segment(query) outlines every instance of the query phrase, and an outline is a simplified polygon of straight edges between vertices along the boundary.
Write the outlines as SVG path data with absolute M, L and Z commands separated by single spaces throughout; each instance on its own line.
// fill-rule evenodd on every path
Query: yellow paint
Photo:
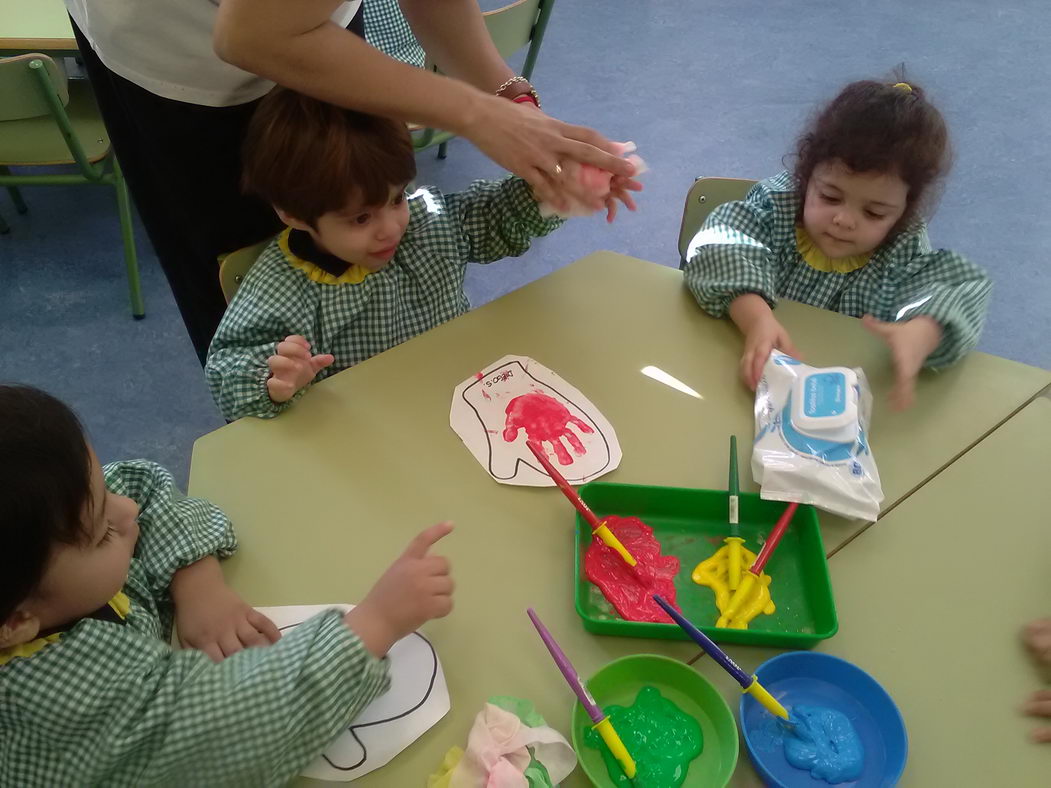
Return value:
M 728 582 L 729 572 L 729 547 L 725 544 L 709 558 L 697 565 L 692 573 L 692 580 L 699 585 L 710 587 L 715 594 L 716 605 L 721 614 L 716 626 L 747 630 L 749 622 L 761 613 L 767 615 L 774 614 L 776 607 L 771 596 L 769 587 L 771 582 L 770 576 L 763 573 L 748 593 L 739 610 L 729 619 L 724 614 L 730 608 L 731 592 Z M 750 566 L 755 560 L 756 554 L 741 546 L 742 559 L 745 566 Z M 747 576 L 751 573 L 745 572 L 741 584 L 746 585 Z

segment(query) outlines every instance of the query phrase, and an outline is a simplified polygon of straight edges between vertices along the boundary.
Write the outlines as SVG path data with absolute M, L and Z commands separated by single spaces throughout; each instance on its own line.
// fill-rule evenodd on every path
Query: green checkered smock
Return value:
M 952 251 L 932 249 L 925 226 L 918 222 L 875 250 L 867 264 L 848 273 L 820 271 L 806 263 L 797 247 L 796 228 L 801 202 L 792 176 L 787 172 L 755 184 L 743 200 L 717 206 L 691 242 L 684 271 L 685 282 L 704 310 L 716 317 L 726 316 L 731 300 L 745 293 L 759 293 L 773 308 L 780 297 L 858 317 L 869 314 L 883 321 L 896 321 L 926 315 L 937 321 L 943 329 L 943 340 L 926 361 L 928 367 L 942 367 L 956 362 L 975 346 L 983 328 L 992 284 L 984 270 Z
M 366 41 L 375 48 L 392 58 L 420 68 L 425 65 L 425 52 L 417 40 L 402 12 L 398 0 L 367 0 L 363 4 L 362 13 Z
M 290 261 L 276 240 L 252 266 L 227 309 L 209 349 L 205 375 L 221 414 L 231 420 L 246 416 L 272 417 L 296 400 L 278 404 L 270 399 L 266 385 L 270 373 L 266 360 L 276 352 L 276 344 L 289 335 L 302 335 L 310 342 L 313 354 L 331 353 L 335 363 L 318 373 L 315 382 L 352 366 L 466 312 L 470 307 L 463 289 L 466 262 L 486 263 L 525 253 L 534 237 L 544 236 L 563 224 L 559 217 L 543 218 L 526 182 L 515 176 L 499 181 L 476 180 L 465 191 L 447 195 L 427 186 L 407 195 L 410 217 L 407 229 L 390 264 L 355 283 L 332 284 L 314 280 Z
M 180 495 L 166 470 L 146 461 L 110 464 L 104 468 L 107 488 L 140 504 L 140 536 L 123 591 L 131 603 L 123 624 L 92 618 L 81 619 L 30 656 L 13 656 L 0 664 L 0 786 L 68 786 L 77 785 L 265 786 L 285 784 L 324 749 L 370 701 L 387 687 L 387 662 L 375 659 L 333 610 L 309 619 L 272 646 L 248 648 L 215 665 L 201 650 L 174 650 L 169 646 L 173 609 L 168 589 L 173 572 L 208 555 L 229 556 L 236 548 L 235 536 L 225 515 L 210 503 Z

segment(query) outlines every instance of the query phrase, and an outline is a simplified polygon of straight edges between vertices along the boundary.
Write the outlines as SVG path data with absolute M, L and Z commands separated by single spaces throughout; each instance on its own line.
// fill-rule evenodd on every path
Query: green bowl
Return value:
M 698 721 L 702 730 L 703 752 L 689 766 L 683 788 L 725 786 L 735 770 L 739 752 L 739 736 L 734 716 L 724 699 L 707 679 L 683 662 L 657 655 L 640 654 L 617 659 L 600 669 L 586 684 L 599 706 L 603 708 L 613 704 L 630 706 L 643 686 L 653 686 L 682 710 Z M 591 726 L 591 721 L 583 707 L 577 702 L 572 715 L 572 742 L 583 770 L 593 785 L 603 788 L 616 788 L 607 770 L 600 751 L 585 744 L 585 733 Z

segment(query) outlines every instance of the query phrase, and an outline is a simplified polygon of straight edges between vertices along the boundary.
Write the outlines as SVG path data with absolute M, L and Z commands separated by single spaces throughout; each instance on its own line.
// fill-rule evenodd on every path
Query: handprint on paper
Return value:
M 564 475 L 572 484 L 581 484 L 616 468 L 622 456 L 613 426 L 583 394 L 552 371 L 527 356 L 506 356 L 458 385 L 454 395 L 450 415 L 450 424 L 471 452 L 493 478 L 502 483 L 549 487 L 553 483 L 527 446 L 528 439 L 540 443 L 553 462 L 565 468 Z
M 564 466 L 574 462 L 563 443 L 563 438 L 578 456 L 586 455 L 586 449 L 577 436 L 570 428 L 571 424 L 583 433 L 594 433 L 593 429 L 580 419 L 572 415 L 562 403 L 539 391 L 532 391 L 512 399 L 506 409 L 506 420 L 502 438 L 509 443 L 515 441 L 521 429 L 525 430 L 527 439 L 542 445 L 547 443 L 560 464 Z

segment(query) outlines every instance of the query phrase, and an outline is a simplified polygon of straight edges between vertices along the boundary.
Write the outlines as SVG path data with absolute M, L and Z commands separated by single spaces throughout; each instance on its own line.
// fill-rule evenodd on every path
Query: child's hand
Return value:
M 795 358 L 799 358 L 799 353 L 786 330 L 772 314 L 768 318 L 758 321 L 750 329 L 745 337 L 745 345 L 740 364 L 741 377 L 749 388 L 754 391 L 762 376 L 763 368 L 771 353 L 775 348 Z
M 383 657 L 395 642 L 414 631 L 429 619 L 444 617 L 452 610 L 453 583 L 448 560 L 442 556 L 428 555 L 429 548 L 453 530 L 452 523 L 444 522 L 430 527 L 416 536 L 404 552 L 382 575 L 359 605 L 345 615 L 344 621 L 361 639 L 367 649 L 377 657 Z
M 797 359 L 801 357 L 788 333 L 775 317 L 769 305 L 763 297 L 755 293 L 744 293 L 733 300 L 729 306 L 729 315 L 745 337 L 745 347 L 740 363 L 740 374 L 745 384 L 754 391 L 762 375 L 763 368 L 773 349 L 778 349 Z
M 218 662 L 249 646 L 265 646 L 280 639 L 280 632 L 270 620 L 243 601 L 224 581 L 218 561 L 214 556 L 209 556 L 178 571 L 173 576 L 170 589 L 175 606 L 175 620 L 180 642 L 183 647 L 203 650 L 213 661 Z
M 631 211 L 636 211 L 636 205 L 630 194 L 631 191 L 637 192 L 643 189 L 643 185 L 633 178 L 616 175 L 610 180 L 610 192 L 605 201 L 607 212 L 607 223 L 613 223 L 617 213 L 617 200 L 621 202 Z
M 895 386 L 890 395 L 891 404 L 895 409 L 902 410 L 911 406 L 914 400 L 915 381 L 926 359 L 937 347 L 941 341 L 942 329 L 936 321 L 926 315 L 899 322 L 882 322 L 867 314 L 863 319 L 864 326 L 888 345 L 892 355 L 896 376 Z
M 1023 712 L 1028 715 L 1036 717 L 1051 717 L 1051 690 L 1040 690 L 1032 694 L 1023 706 Z M 1034 742 L 1051 742 L 1051 727 L 1044 725 L 1033 730 L 1030 735 Z
M 266 383 L 270 398 L 276 403 L 282 403 L 288 401 L 301 389 L 310 383 L 320 370 L 332 364 L 335 356 L 328 354 L 310 355 L 310 343 L 301 335 L 291 335 L 277 345 L 276 354 L 269 357 L 267 362 L 272 374 Z
M 1051 618 L 1044 618 L 1029 623 L 1023 630 L 1022 635 L 1023 641 L 1033 659 L 1044 673 L 1046 678 L 1051 680 Z

